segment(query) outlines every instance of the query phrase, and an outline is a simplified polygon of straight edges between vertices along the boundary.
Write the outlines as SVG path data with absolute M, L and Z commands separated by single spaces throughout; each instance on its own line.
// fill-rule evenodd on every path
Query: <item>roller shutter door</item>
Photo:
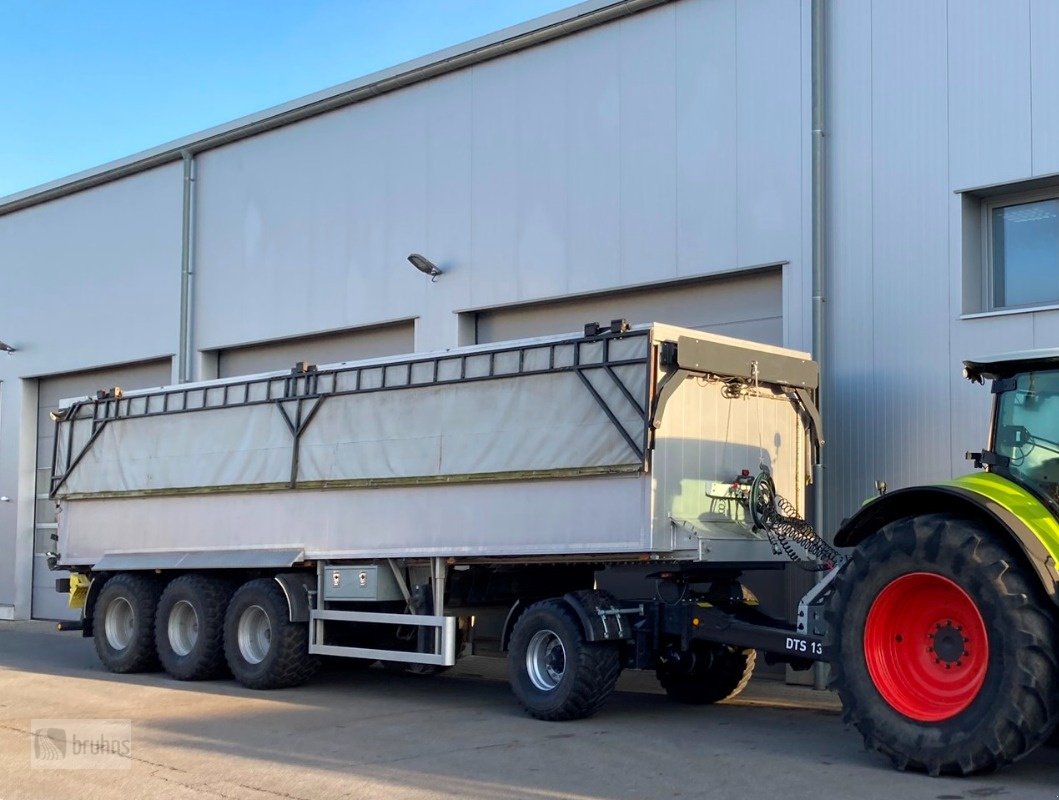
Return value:
M 68 608 L 65 596 L 55 592 L 55 579 L 68 576 L 67 572 L 52 572 L 47 568 L 46 555 L 55 546 L 52 537 L 56 529 L 55 505 L 48 497 L 51 462 L 53 457 L 54 425 L 48 413 L 59 408 L 59 400 L 92 394 L 100 389 L 118 386 L 126 390 L 150 388 L 171 383 L 171 362 L 168 358 L 154 361 L 40 378 L 38 382 L 38 405 L 36 471 L 36 500 L 34 524 L 34 553 L 31 615 L 35 618 L 50 619 L 76 619 L 79 611 Z
M 625 318 L 631 323 L 663 322 L 729 336 L 778 345 L 783 344 L 781 271 L 777 269 L 752 274 L 661 286 L 587 297 L 487 310 L 477 313 L 477 342 L 484 343 L 581 330 L 586 322 L 606 323 L 614 319 Z
M 408 321 L 399 323 L 314 336 L 281 340 L 225 349 L 218 351 L 218 377 L 231 377 L 285 369 L 301 361 L 317 364 L 322 364 L 410 353 L 414 351 L 414 322 Z

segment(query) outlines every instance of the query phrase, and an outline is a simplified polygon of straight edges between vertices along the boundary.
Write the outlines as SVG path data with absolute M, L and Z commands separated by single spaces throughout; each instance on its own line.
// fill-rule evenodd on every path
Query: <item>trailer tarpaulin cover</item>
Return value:
M 540 344 L 453 356 L 368 362 L 321 369 L 316 377 L 276 375 L 229 383 L 223 397 L 218 392 L 226 382 L 218 381 L 177 401 L 180 390 L 157 390 L 154 395 L 132 393 L 107 405 L 92 401 L 59 423 L 56 465 L 57 496 L 217 489 L 292 484 L 302 486 L 425 479 L 450 479 L 560 472 L 642 468 L 648 369 L 649 338 L 643 334 L 621 339 Z M 169 391 L 164 412 L 154 399 Z

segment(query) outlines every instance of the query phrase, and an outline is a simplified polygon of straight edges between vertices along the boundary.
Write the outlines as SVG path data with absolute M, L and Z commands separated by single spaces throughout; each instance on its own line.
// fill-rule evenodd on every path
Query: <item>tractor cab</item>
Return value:
M 987 359 L 965 362 L 965 373 L 969 379 L 979 382 L 991 379 L 994 404 L 988 450 L 975 455 L 977 463 L 1021 485 L 1048 503 L 1055 511 L 1059 506 L 1059 348 L 1008 354 Z

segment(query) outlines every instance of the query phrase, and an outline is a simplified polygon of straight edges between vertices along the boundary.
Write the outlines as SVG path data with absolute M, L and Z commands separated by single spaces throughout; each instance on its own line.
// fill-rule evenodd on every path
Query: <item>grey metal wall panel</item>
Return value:
M 829 5 L 828 143 L 829 204 L 828 369 L 825 375 L 829 518 L 834 522 L 849 514 L 872 489 L 873 478 L 884 478 L 894 487 L 942 479 L 971 470 L 962 453 L 985 444 L 990 398 L 987 390 L 967 383 L 960 375 L 961 360 L 976 354 L 1048 346 L 1059 338 L 1059 313 L 1052 311 L 964 317 L 968 281 L 979 281 L 975 237 L 968 238 L 960 189 L 1028 178 L 1057 170 L 1053 134 L 1059 107 L 1050 43 L 1059 37 L 1059 16 L 1053 4 L 1016 0 L 1012 2 L 893 3 L 857 0 Z
M 809 54 L 801 52 L 800 3 L 783 0 L 756 0 L 736 3 L 736 66 L 739 91 L 736 110 L 737 180 L 735 200 L 737 204 L 738 259 L 741 263 L 757 264 L 786 259 L 801 251 L 803 227 L 800 223 L 801 186 L 807 175 L 802 159 L 802 108 L 808 97 L 809 86 L 801 87 L 800 78 L 803 60 Z M 781 76 L 787 76 L 786 87 L 777 83 Z
M 4 280 L 2 313 L 5 341 L 21 346 L 18 355 L 0 362 L 0 378 L 39 375 L 155 357 L 173 350 L 179 315 L 181 178 L 179 165 L 158 169 L 43 205 L 0 217 L 0 271 Z
M 712 2 L 708 3 L 677 4 L 674 8 L 676 31 L 676 71 L 681 77 L 677 84 L 676 107 L 676 205 L 677 267 L 680 274 L 695 274 L 707 269 L 738 263 L 737 240 L 738 209 L 735 201 L 737 181 L 737 160 L 731 156 L 738 151 L 737 126 L 717 124 L 720 119 L 736 120 L 738 91 L 737 76 L 736 2 Z
M 621 261 L 621 282 L 644 282 L 673 277 L 676 260 L 676 228 L 674 224 L 676 205 L 675 44 L 674 8 L 664 7 L 632 25 L 623 25 L 620 30 L 621 63 L 616 78 L 620 85 Z
M 578 177 L 568 182 L 566 229 L 568 262 L 566 268 L 568 292 L 583 292 L 619 284 L 621 280 L 621 175 L 620 164 L 621 136 L 620 118 L 621 102 L 618 82 L 613 78 L 619 71 L 622 56 L 618 38 L 603 29 L 583 35 L 578 47 L 570 50 L 565 91 L 568 98 L 568 115 L 565 127 L 571 159 L 571 174 Z
M 873 369 L 875 326 L 872 298 L 873 247 L 872 172 L 872 97 L 871 4 L 864 2 L 831 4 L 828 15 L 828 37 L 831 63 L 844 66 L 827 72 L 826 94 L 834 99 L 828 121 L 827 153 L 828 157 L 827 183 L 828 213 L 832 222 L 828 230 L 827 259 L 831 267 L 828 283 L 827 323 L 830 334 L 827 340 L 827 369 L 823 372 L 824 426 L 826 438 L 825 461 L 828 473 L 826 518 L 832 520 L 840 519 L 861 502 L 866 492 L 862 463 L 875 444 L 871 420 L 875 401 Z
M 485 307 L 789 260 L 793 286 L 805 290 L 797 276 L 803 268 L 802 149 L 803 51 L 799 0 L 744 3 L 685 0 L 204 154 L 198 174 L 197 343 L 207 349 L 274 336 L 277 327 L 293 334 L 412 316 L 422 319 L 416 345 L 421 350 L 458 343 L 451 308 Z M 432 286 L 403 262 L 411 250 L 420 250 L 447 270 L 444 278 Z M 273 309 L 268 316 L 223 314 L 223 300 L 237 292 L 252 306 Z
M 1029 17 L 1031 89 L 1032 126 L 1031 130 L 1032 152 L 1032 172 L 1036 175 L 1059 173 L 1059 50 L 1056 46 L 1055 32 L 1059 30 L 1059 4 L 1051 0 L 1030 0 Z
M 317 364 L 325 364 L 414 352 L 414 323 L 410 321 L 390 325 L 362 328 L 312 337 L 227 348 L 217 351 L 217 377 L 228 377 L 253 374 L 288 368 L 301 361 Z
M 936 44 L 945 37 L 946 3 L 906 1 L 873 4 L 872 90 L 873 238 L 873 311 L 879 329 L 873 355 L 875 413 L 865 421 L 877 436 L 861 470 L 875 469 L 879 477 L 904 485 L 947 475 L 950 445 L 946 437 L 949 376 L 948 353 L 948 211 L 946 117 L 946 56 Z M 928 439 L 932 446 L 924 449 L 921 443 Z
M 557 333 L 578 331 L 588 322 L 608 323 L 613 319 L 623 318 L 634 324 L 656 321 L 774 344 L 782 344 L 782 287 L 780 270 L 773 270 L 754 274 L 624 293 L 557 301 L 544 304 L 497 309 L 479 313 L 477 317 L 477 339 L 482 343 Z
M 947 8 L 948 26 L 934 41 L 934 47 L 940 51 L 942 42 L 947 42 L 949 82 L 948 101 L 951 181 L 954 187 L 964 188 L 1019 179 L 1031 174 L 1031 104 L 1029 0 L 975 0 L 944 4 L 943 13 Z M 883 14 L 888 4 L 875 3 L 876 14 Z

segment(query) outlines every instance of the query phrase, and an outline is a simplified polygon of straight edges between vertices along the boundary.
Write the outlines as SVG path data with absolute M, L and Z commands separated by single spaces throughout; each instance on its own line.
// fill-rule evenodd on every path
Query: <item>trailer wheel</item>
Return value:
M 155 670 L 158 666 L 154 640 L 155 613 L 162 587 L 154 577 L 132 573 L 119 573 L 106 581 L 95 604 L 93 615 L 93 626 L 95 645 L 98 656 L 108 670 L 115 673 L 133 673 Z
M 531 716 L 541 720 L 560 721 L 584 718 L 593 715 L 612 693 L 621 670 L 620 653 L 615 643 L 586 642 L 580 624 L 561 601 L 549 600 L 531 605 L 515 623 L 511 638 L 508 661 L 510 683 L 518 700 Z
M 887 526 L 860 545 L 838 579 L 828 617 L 833 686 L 842 698 L 845 720 L 859 728 L 867 746 L 886 754 L 898 769 L 923 770 L 933 775 L 988 772 L 1023 757 L 1048 738 L 1059 719 L 1059 667 L 1056 662 L 1057 625 L 1036 578 L 979 523 L 944 513 L 905 518 Z
M 710 644 L 693 650 L 686 660 L 678 663 L 661 665 L 656 672 L 659 681 L 670 699 L 678 703 L 694 705 L 711 704 L 730 699 L 741 693 L 751 679 L 756 663 L 756 651 L 752 649 L 737 649 L 721 645 Z
M 319 660 L 308 653 L 308 623 L 291 622 L 286 598 L 276 581 L 270 578 L 260 578 L 248 582 L 236 590 L 229 603 L 224 622 L 224 652 L 227 663 L 234 677 L 246 687 L 256 689 L 273 689 L 295 686 L 308 680 L 318 668 Z
M 162 593 L 155 620 L 155 641 L 159 659 L 166 673 L 179 680 L 201 680 L 217 677 L 223 674 L 226 668 L 223 644 L 224 619 L 227 605 L 233 591 L 232 582 L 219 577 L 193 574 L 178 577 L 170 582 Z

